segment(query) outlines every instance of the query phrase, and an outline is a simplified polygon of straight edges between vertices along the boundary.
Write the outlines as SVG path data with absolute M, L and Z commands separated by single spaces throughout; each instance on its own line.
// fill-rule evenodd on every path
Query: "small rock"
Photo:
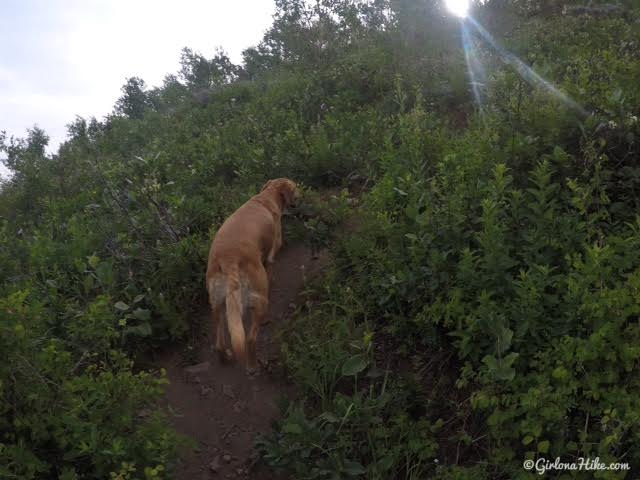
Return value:
M 230 398 L 235 399 L 235 395 L 233 391 L 232 386 L 227 384 L 223 384 L 223 386 L 222 390 L 224 395 Z
M 209 386 L 203 385 L 200 388 L 200 394 L 203 396 L 207 396 L 212 390 Z
M 185 372 L 190 374 L 194 374 L 203 373 L 208 371 L 210 367 L 210 361 L 206 361 L 199 364 L 193 365 L 185 368 Z
M 193 380 L 195 384 L 201 384 L 201 380 L 200 377 L 196 376 L 195 376 Z
M 237 475 L 242 476 L 244 474 L 244 470 L 241 468 L 240 468 L 236 469 L 236 471 Z
M 209 465 L 209 469 L 215 473 L 217 473 L 220 467 L 220 456 L 218 455 L 211 461 Z
M 233 410 L 237 413 L 239 413 L 244 410 L 246 409 L 246 402 L 242 401 L 236 401 L 233 406 Z
M 231 455 L 227 454 L 226 453 L 223 457 L 223 459 L 226 463 L 230 463 L 232 459 Z

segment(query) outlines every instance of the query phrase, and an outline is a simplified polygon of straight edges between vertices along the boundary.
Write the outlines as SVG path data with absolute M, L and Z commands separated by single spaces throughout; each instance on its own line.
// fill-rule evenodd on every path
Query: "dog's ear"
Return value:
M 283 202 L 285 206 L 289 206 L 293 204 L 295 200 L 294 196 L 295 192 L 294 188 L 286 184 L 280 189 L 280 194 L 283 200 Z
M 264 191 L 273 181 L 274 180 L 270 180 L 266 182 L 262 188 L 260 192 Z

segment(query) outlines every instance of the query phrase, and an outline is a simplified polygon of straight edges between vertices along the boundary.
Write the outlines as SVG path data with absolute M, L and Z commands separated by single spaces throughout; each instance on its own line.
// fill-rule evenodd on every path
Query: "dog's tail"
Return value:
M 239 265 L 230 265 L 226 270 L 226 305 L 227 325 L 230 333 L 232 348 L 237 362 L 244 362 L 246 354 L 246 345 L 245 332 L 243 324 L 243 315 L 242 292 L 238 266 Z

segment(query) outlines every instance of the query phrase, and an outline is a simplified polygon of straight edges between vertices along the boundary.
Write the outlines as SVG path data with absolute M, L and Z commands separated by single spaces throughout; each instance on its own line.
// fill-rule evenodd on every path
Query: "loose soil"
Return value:
M 212 327 L 197 340 L 196 355 L 187 363 L 182 349 L 178 349 L 163 354 L 156 364 L 166 370 L 170 383 L 166 389 L 166 402 L 175 430 L 195 440 L 197 447 L 181 453 L 176 475 L 176 480 L 199 480 L 221 478 L 264 480 L 276 480 L 280 477 L 256 460 L 253 445 L 257 434 L 268 432 L 274 419 L 279 415 L 278 403 L 280 399 L 292 396 L 293 390 L 269 370 L 279 352 L 274 339 L 274 330 L 294 310 L 297 297 L 307 281 L 327 264 L 327 254 L 323 253 L 314 260 L 309 248 L 300 244 L 283 247 L 273 267 L 269 308 L 266 318 L 267 324 L 261 328 L 258 343 L 258 356 L 263 366 L 260 375 L 252 379 L 245 374 L 244 368 L 236 364 L 222 364 L 213 350 L 215 335 Z

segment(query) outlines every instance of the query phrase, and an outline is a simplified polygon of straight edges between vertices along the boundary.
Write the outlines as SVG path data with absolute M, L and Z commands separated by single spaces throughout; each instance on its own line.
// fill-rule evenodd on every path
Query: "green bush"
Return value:
M 111 472 L 118 472 L 124 464 L 129 464 L 132 478 L 155 478 L 145 473 L 145 469 L 171 467 L 179 438 L 168 428 L 161 414 L 150 406 L 163 391 L 164 378 L 144 372 L 134 373 L 131 362 L 121 353 L 109 346 L 118 333 L 116 312 L 108 297 L 99 297 L 83 312 L 78 310 L 70 319 L 66 341 L 50 337 L 42 320 L 47 314 L 46 308 L 35 300 L 29 290 L 22 290 L 0 300 L 0 344 L 3 354 L 0 389 L 0 433 L 0 475 L 9 478 L 108 478 Z
M 294 328 L 283 330 L 283 362 L 295 383 L 302 389 L 304 403 L 283 404 L 283 418 L 276 424 L 276 432 L 260 439 L 257 445 L 267 463 L 278 469 L 284 469 L 302 479 L 347 478 L 387 478 L 396 471 L 404 471 L 408 478 L 421 478 L 436 457 L 438 445 L 435 435 L 442 425 L 441 421 L 430 422 L 429 418 L 415 418 L 408 413 L 417 403 L 410 386 L 401 381 L 391 379 L 389 370 L 382 370 L 373 357 L 373 332 L 369 331 L 362 306 L 350 288 L 340 290 L 335 281 L 338 273 L 333 271 L 320 298 L 309 297 L 296 318 Z

